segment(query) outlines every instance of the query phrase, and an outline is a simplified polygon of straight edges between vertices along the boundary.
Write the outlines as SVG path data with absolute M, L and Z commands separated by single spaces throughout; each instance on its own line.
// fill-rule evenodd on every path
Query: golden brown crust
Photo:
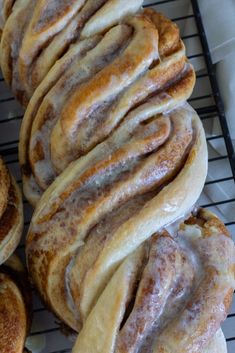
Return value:
M 28 150 L 31 131 L 33 121 L 37 111 L 42 103 L 44 97 L 59 78 L 74 62 L 75 60 L 79 60 L 87 51 L 92 49 L 100 40 L 102 36 L 96 36 L 92 38 L 85 40 L 73 45 L 73 47 L 69 50 L 67 54 L 56 63 L 48 74 L 46 78 L 36 90 L 34 95 L 30 101 L 28 105 L 22 122 L 20 131 L 19 152 L 19 161 L 22 169 L 24 193 L 32 200 L 35 194 L 37 200 L 40 196 L 40 191 L 36 184 L 34 185 L 31 184 L 31 171 L 29 166 L 28 157 Z M 37 202 L 31 201 L 34 205 Z M 28 192 L 28 185 L 30 189 Z
M 1 186 L 0 197 L 0 203 L 2 207 L 2 213 L 0 213 L 0 265 L 13 253 L 20 241 L 21 236 L 23 227 L 23 208 L 21 194 L 19 189 L 14 179 L 10 174 L 5 165 L 2 159 L 0 159 L 0 182 Z
M 69 162 L 79 156 L 79 151 L 76 143 L 71 135 L 72 129 L 74 132 L 75 140 L 80 139 L 76 135 L 77 128 L 80 124 L 89 120 L 94 120 L 89 115 L 89 111 L 92 111 L 94 106 L 102 104 L 103 101 L 108 100 L 110 95 L 117 95 L 140 74 L 157 55 L 157 49 L 155 41 L 157 38 L 157 33 L 152 24 L 147 22 L 143 17 L 138 16 L 126 22 L 134 25 L 136 33 L 128 46 L 123 53 L 88 80 L 82 84 L 82 89 L 75 89 L 66 100 L 62 109 L 59 113 L 60 118 L 58 122 L 54 127 L 51 136 L 52 167 L 63 164 L 63 168 L 67 166 Z M 34 174 L 40 186 L 44 186 L 41 182 L 41 175 L 36 170 L 36 165 L 45 159 L 40 155 L 39 147 L 43 144 L 40 139 L 30 153 L 31 166 L 34 170 Z M 31 140 L 35 139 L 38 134 L 38 130 L 33 126 Z M 63 148 L 59 147 L 57 142 L 59 137 Z M 44 121 L 49 119 L 44 116 Z M 45 148 L 43 148 L 45 158 Z
M 0 346 L 1 352 L 21 353 L 24 349 L 25 340 L 30 328 L 31 318 L 31 293 L 29 284 L 22 265 L 19 259 L 14 256 L 4 265 L 0 267 Z
M 61 123 L 63 130 L 66 133 L 74 122 L 75 118 L 75 112 L 79 111 L 79 104 L 91 106 L 94 104 L 91 100 L 100 95 L 100 88 L 107 90 L 106 87 L 110 89 L 110 81 L 112 76 L 116 78 L 115 83 L 120 89 L 124 83 L 125 85 L 126 78 L 124 79 L 123 75 L 131 76 L 137 72 L 137 76 L 139 73 L 138 68 L 148 67 L 149 62 L 151 63 L 153 59 L 157 58 L 158 53 L 157 50 L 158 34 L 151 22 L 147 22 L 145 18 L 140 16 L 133 18 L 126 22 L 129 25 L 133 26 L 135 33 L 132 41 L 122 56 L 116 61 L 115 59 L 105 70 L 100 72 L 94 79 L 92 78 L 88 84 L 84 88 L 81 92 L 76 91 L 67 104 L 68 114 L 66 119 L 62 112 Z M 80 124 L 76 120 L 77 125 Z M 83 113 L 83 108 L 80 109 Z M 118 78 L 121 79 L 119 83 Z
M 164 14 L 159 13 L 152 9 L 145 9 L 143 12 L 145 16 L 147 16 L 154 24 L 159 32 L 159 49 L 160 57 L 163 58 L 172 54 L 176 51 L 177 51 L 179 47 L 180 37 L 180 32 L 178 26 L 170 20 L 163 15 Z
M 31 100 L 22 123 L 20 143 L 20 161 L 22 166 L 25 196 L 35 205 L 41 194 L 71 161 L 87 153 L 98 144 L 105 140 L 118 126 L 124 122 L 129 112 L 138 106 L 145 106 L 154 97 L 153 107 L 159 107 L 158 113 L 171 109 L 184 101 L 190 96 L 195 83 L 195 74 L 193 68 L 187 63 L 184 45 L 180 39 L 177 27 L 161 14 L 150 11 L 151 17 L 148 11 L 133 18 L 125 20 L 123 25 L 115 27 L 108 31 L 100 42 L 74 65 L 68 70 L 63 73 L 62 68 L 66 60 L 61 59 L 53 73 L 53 69 Z M 111 48 L 103 46 L 108 37 L 115 47 Z M 59 82 L 55 84 L 56 71 L 63 75 Z M 160 48 L 164 55 L 157 61 Z M 172 38 L 169 44 L 165 43 L 168 37 Z M 160 38 L 155 26 L 159 27 Z M 142 72 L 141 78 L 135 76 Z M 153 15 L 155 23 L 150 20 Z M 117 36 L 118 31 L 124 34 Z M 87 80 L 83 74 L 85 69 Z M 144 73 L 146 67 L 150 68 Z
M 0 292 L 1 290 L 0 299 L 0 332 L 1 348 L 2 352 L 22 352 L 26 335 L 26 314 L 24 308 L 22 304 L 22 298 L 19 298 L 20 294 L 15 286 L 5 274 L 0 274 Z
M 59 1 L 35 0 L 18 0 L 11 11 L 14 1 L 8 0 L 4 2 L 2 25 L 3 29 L 1 48 L 1 63 L 3 75 L 19 101 L 26 106 L 34 91 L 55 63 L 59 59 L 65 54 L 72 42 L 101 33 L 117 23 L 126 16 L 137 12 L 142 4 L 143 0 L 133 0 L 125 4 L 119 0 L 96 0 L 98 1 L 86 0 Z
M 92 117 L 89 118 L 89 109 L 92 110 L 93 106 L 100 105 L 102 100 L 108 100 L 111 95 L 117 95 L 114 90 L 119 79 L 115 79 L 115 85 L 110 85 L 110 77 L 121 77 L 119 72 L 116 76 L 117 70 L 122 70 L 122 60 L 126 61 L 124 56 L 117 60 L 105 70 L 103 70 L 89 83 L 85 87 L 74 94 L 68 102 L 62 111 L 61 118 L 57 123 L 53 131 L 51 139 L 51 150 L 55 167 L 60 170 L 59 163 L 63 169 L 64 165 L 62 167 L 62 160 L 65 162 L 67 158 L 71 158 L 71 151 L 77 151 L 77 156 L 84 154 L 86 151 L 83 146 L 88 150 L 93 147 L 105 137 L 105 133 L 109 133 L 105 127 L 111 125 L 102 118 L 100 125 L 95 126 L 95 131 L 104 131 L 103 136 L 101 136 L 100 140 L 96 137 L 97 133 L 94 134 L 93 131 L 89 131 L 89 124 L 87 129 L 83 128 L 82 121 L 84 119 L 95 119 Z M 136 28 L 134 27 L 137 34 L 128 48 L 134 59 L 130 71 L 124 64 L 125 75 L 129 76 L 130 83 L 132 78 L 131 73 L 139 58 L 138 53 L 141 55 L 141 60 L 143 60 L 145 54 L 146 61 L 151 59 L 148 53 L 151 44 L 150 35 L 150 28 L 147 23 L 144 26 L 144 17 L 142 20 L 144 28 L 149 35 L 149 39 L 148 41 L 146 35 L 142 35 L 140 30 L 139 39 L 138 36 L 138 21 Z M 58 151 L 58 143 L 56 142 L 59 138 L 64 140 L 64 151 Z M 93 144 L 86 146 L 93 137 L 95 134 Z M 141 50 L 141 39 L 142 37 L 145 49 Z M 154 39 L 154 32 L 152 32 L 152 44 Z M 73 141 L 72 131 L 75 136 L 75 140 Z M 86 110 L 82 108 L 86 106 L 90 108 Z M 129 24 L 135 24 L 131 20 Z M 139 25 L 139 31 L 141 28 L 141 22 Z M 78 130 L 76 134 L 74 132 L 76 128 Z M 138 54 L 135 49 L 136 43 Z M 122 84 L 125 89 L 125 83 L 123 82 Z M 154 41 L 158 40 L 157 35 Z M 108 92 L 104 93 L 107 89 L 108 86 Z M 127 54 L 127 61 L 129 58 Z

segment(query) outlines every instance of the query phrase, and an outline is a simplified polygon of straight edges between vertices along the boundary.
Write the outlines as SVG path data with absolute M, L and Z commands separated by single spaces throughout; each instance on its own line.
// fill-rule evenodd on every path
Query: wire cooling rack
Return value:
M 165 14 L 177 23 L 181 30 L 182 37 L 187 47 L 189 60 L 194 64 L 195 68 L 200 67 L 200 71 L 197 71 L 197 82 L 193 95 L 189 101 L 197 111 L 202 120 L 207 136 L 209 155 L 209 171 L 204 192 L 199 200 L 199 204 L 212 210 L 222 218 L 231 232 L 235 234 L 235 189 L 234 185 L 235 175 L 235 156 L 229 133 L 223 106 L 218 86 L 200 13 L 197 1 L 192 0 L 191 4 L 186 0 L 172 0 L 156 1 L 146 0 L 145 7 L 153 7 Z M 20 184 L 22 183 L 19 169 L 17 151 L 19 129 L 23 114 L 23 110 L 13 97 L 0 76 L 0 154 L 4 156 L 6 162 Z M 33 353 L 41 352 L 46 353 L 70 353 L 72 345 L 71 339 L 61 334 L 59 321 L 42 305 L 35 292 L 34 297 L 34 318 L 30 336 L 27 344 L 33 347 Z M 234 299 L 230 314 L 222 327 L 227 340 L 229 353 L 235 353 L 235 299 Z M 29 225 L 32 209 L 24 199 L 25 219 L 25 236 Z M 20 256 L 24 259 L 24 239 L 17 250 Z M 222 155 L 216 152 L 218 143 L 223 151 Z M 224 192 L 224 189 L 229 190 L 229 199 Z M 216 126 L 217 133 L 213 133 L 212 126 Z

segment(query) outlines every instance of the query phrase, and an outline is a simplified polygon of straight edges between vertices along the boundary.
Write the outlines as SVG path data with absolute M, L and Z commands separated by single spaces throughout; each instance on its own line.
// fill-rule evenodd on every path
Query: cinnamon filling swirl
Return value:
M 190 96 L 195 80 L 195 75 L 193 69 L 186 61 L 184 45 L 180 39 L 178 28 L 170 21 L 160 14 L 150 11 L 144 11 L 143 14 L 126 20 L 122 24 L 112 28 L 92 43 L 84 43 L 84 50 L 73 49 L 53 67 L 49 74 L 36 91 L 26 112 L 21 129 L 20 148 L 20 160 L 23 170 L 24 190 L 27 197 L 35 204 L 40 195 L 67 166 L 71 162 L 85 155 L 99 144 L 107 139 L 122 125 L 134 115 L 148 115 L 151 110 L 153 115 L 164 113 L 183 103 Z M 167 39 L 170 35 L 172 39 L 167 45 Z M 159 61 L 159 51 L 162 55 Z
M 25 106 L 35 90 L 42 81 L 56 61 L 64 55 L 72 43 L 77 41 L 103 32 L 112 26 L 118 23 L 121 19 L 130 14 L 137 12 L 142 4 L 142 0 L 135 0 L 125 5 L 119 0 L 99 0 L 95 2 L 91 0 L 55 1 L 23 1 L 19 0 L 15 5 L 12 12 L 7 8 L 12 8 L 13 2 L 6 1 L 6 6 L 4 3 L 4 19 L 8 15 L 3 27 L 3 36 L 1 44 L 1 63 L 3 74 L 7 81 L 11 86 L 16 96 Z M 116 6 L 116 11 L 109 17 L 109 9 Z
M 165 230 L 155 234 L 137 250 L 136 254 L 130 255 L 118 269 L 108 284 L 88 317 L 73 349 L 73 353 L 79 352 L 81 350 L 85 353 L 91 351 L 92 347 L 96 347 L 97 352 L 138 353 L 162 352 L 167 353 L 186 353 L 207 351 L 208 342 L 213 341 L 221 324 L 226 317 L 231 302 L 234 285 L 234 274 L 235 248 L 229 234 L 222 222 L 213 214 L 205 210 L 199 210 L 198 213 L 179 225 L 177 232 L 172 236 Z M 99 328 L 103 331 L 101 336 L 98 333 Z M 98 328 L 97 321 L 103 326 Z M 142 262 L 142 270 L 140 271 L 140 262 Z M 105 322 L 101 321 L 101 317 L 105 318 Z M 101 309 L 105 302 L 105 309 Z M 224 262 L 220 261 L 223 256 Z M 89 340 L 85 339 L 89 336 Z
M 79 327 L 86 317 L 95 299 L 94 297 L 89 304 L 85 303 L 87 296 L 87 288 L 92 271 L 96 269 L 104 250 L 109 248 L 109 244 L 115 241 L 116 235 L 123 226 L 143 212 L 150 202 L 158 198 L 162 191 L 166 190 L 168 185 L 173 185 L 178 176 L 191 161 L 189 156 L 198 137 L 199 131 L 195 126 L 194 119 L 198 119 L 194 112 L 185 106 L 162 116 L 154 116 L 150 113 L 130 116 L 110 137 L 72 165 L 56 181 L 48 190 L 49 198 L 44 205 L 42 198 L 43 207 L 39 207 L 35 215 L 36 222 L 32 223 L 27 240 L 27 248 L 28 264 L 37 285 L 45 301 L 55 309 L 56 313 L 74 328 Z M 76 315 L 72 314 L 71 307 L 76 307 Z M 53 282 L 50 278 L 54 267 L 57 273 L 53 273 Z M 60 281 L 66 276 L 66 280 Z

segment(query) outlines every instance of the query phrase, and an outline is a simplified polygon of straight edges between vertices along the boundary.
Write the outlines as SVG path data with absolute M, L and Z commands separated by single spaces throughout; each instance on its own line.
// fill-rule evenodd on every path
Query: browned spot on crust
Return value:
M 154 24 L 158 30 L 159 32 L 159 52 L 161 57 L 164 57 L 169 55 L 176 51 L 178 46 L 179 46 L 180 36 L 179 29 L 177 25 L 163 15 L 163 14 L 159 13 L 152 9 L 145 9 L 143 12 L 145 16 L 147 16 Z
M 212 213 L 207 210 L 200 208 L 197 213 L 196 215 L 192 216 L 187 220 L 186 219 L 185 224 L 190 224 L 194 225 L 195 224 L 199 225 L 202 229 L 203 231 L 203 235 L 206 237 L 213 236 L 216 232 L 224 235 L 231 238 L 231 236 L 228 230 L 222 221 Z
M 179 77 L 180 79 L 176 81 L 177 82 L 168 88 L 167 93 L 170 95 L 175 95 L 173 94 L 178 92 L 176 91 L 185 92 L 189 92 L 187 91 L 191 88 L 192 90 L 194 85 L 195 79 L 195 75 L 194 71 L 191 66 L 190 69 L 188 71 L 184 72 L 183 76 Z
M 42 144 L 38 141 L 35 146 L 35 154 L 37 157 L 37 158 L 36 162 L 44 159 L 45 158 L 45 154 L 44 153 Z
M 184 223 L 188 225 L 196 225 L 196 224 L 200 226 L 201 227 L 203 227 L 205 223 L 205 220 L 196 216 L 192 216 L 186 220 L 185 221 Z
M 25 91 L 17 89 L 18 90 L 14 90 L 14 93 L 16 98 L 23 106 L 24 107 L 26 108 L 29 102 L 30 97 L 28 97 Z

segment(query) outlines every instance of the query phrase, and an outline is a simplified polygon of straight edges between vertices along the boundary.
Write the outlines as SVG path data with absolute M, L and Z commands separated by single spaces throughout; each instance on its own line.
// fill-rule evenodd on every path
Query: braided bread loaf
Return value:
M 14 254 L 5 264 L 0 267 L 0 353 L 23 353 L 24 349 L 25 340 L 30 328 L 32 307 L 31 302 L 31 290 L 23 267 L 19 259 Z
M 34 0 L 2 0 L 2 24 L 3 30 L 1 44 L 1 66 L 4 77 L 6 81 L 11 87 L 14 93 L 21 103 L 26 105 L 37 87 L 57 60 L 65 53 L 71 43 L 76 42 L 77 40 L 92 36 L 103 31 L 117 23 L 124 17 L 137 12 L 142 4 L 143 0 L 133 0 L 129 1 L 123 0 Z
M 221 221 L 207 210 L 201 210 L 179 226 L 179 230 L 171 229 L 171 236 L 166 230 L 154 235 L 125 260 L 112 277 L 87 319 L 74 347 L 73 353 L 147 353 L 151 352 L 158 353 L 226 353 L 226 345 L 222 334 L 219 330 L 221 322 L 226 318 L 234 289 L 234 276 L 235 250 L 233 242 Z
M 24 190 L 26 196 L 34 206 L 42 193 L 51 183 L 68 165 L 72 161 L 87 153 L 98 144 L 105 140 L 119 126 L 127 120 L 135 107 L 139 105 L 139 110 L 143 110 L 143 115 L 163 113 L 183 103 L 191 94 L 195 81 L 195 75 L 193 69 L 187 62 L 184 45 L 180 39 L 178 27 L 162 15 L 152 10 L 145 10 L 142 14 L 127 19 L 121 24 L 112 28 L 102 36 L 96 36 L 78 43 L 73 46 L 62 59 L 58 61 L 35 92 L 26 111 L 21 128 L 19 152 L 23 174 Z
M 151 111 L 137 108 L 109 138 L 97 146 L 86 155 L 70 165 L 45 192 L 40 200 L 33 216 L 27 240 L 26 248 L 29 270 L 38 289 L 43 298 L 59 317 L 76 330 L 80 328 L 105 284 L 121 261 L 147 238 L 188 211 L 197 200 L 202 190 L 207 171 L 207 152 L 205 136 L 199 117 L 188 104 L 174 110 L 163 117 L 153 115 Z
M 19 242 L 22 233 L 23 225 L 23 208 L 21 194 L 17 184 L 14 179 L 10 174 L 1 157 L 0 158 L 0 265 L 13 253 Z
M 198 115 L 186 102 L 195 85 L 195 74 L 185 55 L 185 49 L 176 25 L 155 10 L 144 10 L 137 14 L 143 1 L 105 0 L 58 0 L 4 0 L 2 15 L 1 64 L 4 76 L 19 100 L 25 105 L 29 102 L 21 127 L 19 152 L 25 195 L 33 205 L 37 205 L 29 230 L 26 247 L 27 262 L 33 280 L 42 298 L 58 317 L 76 331 L 81 331 L 74 348 L 74 353 L 203 353 L 215 353 L 215 349 L 226 350 L 220 325 L 226 316 L 234 287 L 234 246 L 223 224 L 212 214 L 201 210 L 180 225 L 179 230 L 169 233 L 169 225 L 190 211 L 200 195 L 207 174 L 207 149 L 204 131 Z M 211 307 L 206 306 L 207 300 L 211 300 Z M 219 259 L 222 255 L 224 260 L 221 265 Z

